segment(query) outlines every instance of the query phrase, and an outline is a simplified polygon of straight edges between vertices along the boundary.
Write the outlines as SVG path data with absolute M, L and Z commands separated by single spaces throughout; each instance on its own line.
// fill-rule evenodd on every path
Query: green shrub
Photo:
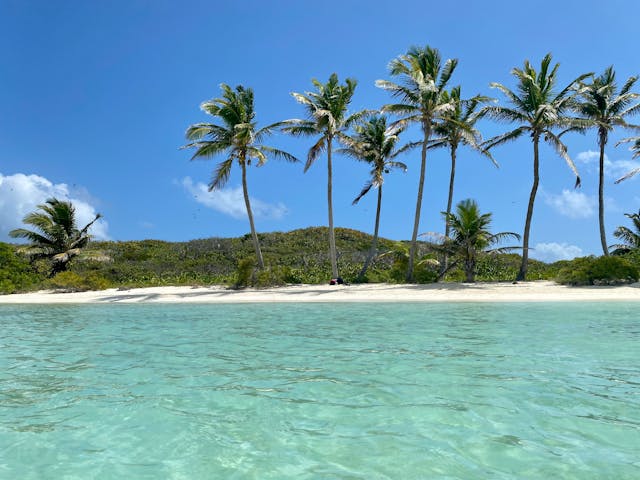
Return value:
M 101 290 L 109 288 L 111 286 L 108 280 L 94 272 L 91 272 L 83 276 L 71 271 L 66 271 L 57 274 L 47 282 L 49 286 L 55 289 L 60 289 L 69 292 L 73 292 L 93 290 Z
M 246 257 L 238 260 L 235 279 L 232 288 L 243 288 L 249 286 L 253 286 L 255 281 L 255 275 L 257 266 L 255 257 Z
M 628 260 L 624 258 L 616 256 L 609 256 L 595 257 L 591 256 L 587 257 L 577 258 L 571 261 L 559 271 L 556 281 L 561 284 L 576 285 L 614 285 L 634 282 L 638 280 L 639 276 L 639 269 Z
M 27 290 L 36 285 L 42 280 L 44 276 L 37 273 L 23 256 L 18 254 L 12 246 L 4 243 L 0 243 L 0 294 L 5 294 L 16 293 Z

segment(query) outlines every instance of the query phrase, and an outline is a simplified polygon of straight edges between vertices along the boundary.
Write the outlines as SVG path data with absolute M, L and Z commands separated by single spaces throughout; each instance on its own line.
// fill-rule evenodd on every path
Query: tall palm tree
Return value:
M 386 116 L 376 115 L 371 117 L 367 121 L 353 127 L 356 135 L 343 139 L 346 147 L 339 150 L 339 152 L 371 164 L 370 177 L 357 197 L 353 201 L 354 205 L 373 188 L 377 188 L 378 192 L 374 232 L 371 247 L 358 277 L 363 278 L 366 274 L 368 268 L 377 251 L 377 245 L 379 229 L 382 197 L 382 188 L 384 181 L 384 175 L 396 167 L 406 171 L 407 167 L 404 163 L 392 160 L 405 150 L 405 148 L 396 149 L 402 127 L 388 128 Z
M 516 280 L 525 280 L 528 266 L 529 238 L 535 199 L 539 183 L 539 144 L 541 139 L 550 144 L 565 161 L 576 177 L 576 187 L 580 186 L 580 178 L 575 165 L 567 153 L 567 147 L 552 130 L 557 127 L 568 127 L 577 125 L 577 119 L 570 117 L 569 112 L 575 108 L 575 85 L 591 74 L 581 75 L 557 94 L 555 90 L 557 70 L 560 64 L 556 64 L 550 69 L 552 58 L 548 53 L 542 60 L 539 72 L 526 60 L 523 69 L 515 68 L 510 72 L 516 77 L 517 83 L 515 92 L 499 83 L 491 83 L 492 88 L 498 88 L 507 98 L 512 107 L 498 106 L 485 107 L 485 113 L 494 120 L 520 124 L 515 129 L 491 139 L 484 144 L 485 149 L 489 149 L 516 139 L 526 133 L 530 136 L 533 144 L 533 182 L 528 203 L 523 238 L 523 249 L 522 262 Z
M 578 111 L 589 123 L 590 127 L 597 129 L 599 152 L 599 227 L 601 244 L 604 256 L 609 254 L 606 239 L 604 220 L 604 165 L 605 147 L 607 143 L 609 134 L 616 126 L 625 128 L 634 127 L 626 122 L 626 118 L 640 111 L 640 103 L 632 104 L 639 95 L 630 91 L 639 77 L 635 76 L 630 77 L 619 91 L 615 79 L 615 72 L 610 65 L 601 76 L 594 77 L 591 83 L 581 85 L 579 90 L 581 101 L 578 105 Z
M 477 203 L 471 199 L 466 199 L 457 204 L 455 213 L 447 212 L 442 212 L 451 229 L 451 237 L 443 237 L 444 243 L 437 248 L 444 251 L 455 260 L 446 268 L 450 268 L 461 262 L 467 282 L 475 282 L 477 260 L 479 252 L 502 253 L 512 250 L 518 247 L 501 247 L 488 249 L 492 246 L 510 237 L 519 240 L 521 235 L 511 232 L 503 232 L 492 234 L 489 229 L 492 218 L 492 213 L 481 214 Z
M 192 159 L 212 157 L 223 153 L 227 156 L 218 166 L 209 185 L 209 191 L 222 188 L 228 181 L 234 161 L 241 167 L 244 199 L 257 261 L 259 269 L 264 269 L 264 263 L 254 222 L 247 185 L 247 168 L 254 159 L 258 166 L 262 166 L 270 156 L 292 162 L 298 161 L 293 155 L 278 149 L 261 144 L 262 140 L 281 124 L 274 124 L 258 129 L 255 117 L 253 90 L 239 85 L 234 89 L 225 84 L 221 84 L 222 97 L 203 102 L 200 109 L 221 121 L 221 125 L 210 123 L 199 123 L 189 126 L 186 132 L 186 137 L 190 142 L 181 148 L 195 148 Z
M 479 106 L 491 99 L 479 95 L 467 100 L 461 99 L 461 86 L 453 87 L 450 92 L 446 91 L 442 92 L 442 103 L 452 103 L 453 108 L 434 128 L 434 133 L 437 137 L 430 142 L 429 148 L 448 148 L 450 152 L 451 163 L 450 176 L 446 214 L 451 213 L 456 169 L 457 151 L 460 146 L 465 145 L 488 157 L 497 168 L 498 165 L 489 152 L 482 147 L 482 136 L 475 126 L 477 122 L 483 115 L 483 110 L 478 110 Z M 449 236 L 450 226 L 448 222 L 449 215 L 445 215 L 445 237 Z M 447 268 L 447 257 L 445 256 L 442 263 L 441 276 Z
M 622 140 L 616 144 L 616 146 L 625 143 L 633 143 L 629 150 L 633 152 L 632 158 L 640 157 L 640 137 L 631 137 Z M 634 176 L 640 172 L 640 168 L 635 168 L 630 171 L 614 182 L 617 184 L 624 180 L 625 180 Z
M 37 206 L 38 210 L 28 214 L 23 218 L 23 223 L 34 227 L 35 231 L 22 228 L 12 230 L 9 234 L 12 238 L 26 238 L 32 243 L 24 248 L 25 253 L 34 258 L 46 258 L 52 260 L 51 276 L 66 270 L 71 260 L 81 253 L 81 249 L 85 247 L 91 238 L 87 230 L 102 216 L 98 213 L 94 219 L 82 228 L 78 230 L 75 214 L 75 208 L 71 202 L 60 200 L 56 198 L 48 198 L 45 203 Z
M 291 93 L 295 100 L 304 106 L 307 115 L 307 119 L 292 119 L 284 122 L 283 131 L 296 136 L 319 136 L 318 140 L 309 150 L 304 170 L 306 172 L 317 159 L 323 151 L 327 151 L 327 196 L 328 210 L 330 259 L 333 277 L 338 278 L 337 257 L 333 219 L 332 170 L 332 157 L 334 140 L 341 141 L 352 124 L 364 115 L 364 112 L 347 115 L 349 105 L 352 99 L 357 83 L 355 79 L 347 78 L 344 85 L 340 84 L 337 74 L 333 73 L 325 85 L 314 78 L 312 82 L 316 90 L 315 92 Z
M 442 64 L 439 50 L 427 46 L 423 48 L 414 46 L 405 54 L 391 61 L 389 65 L 389 73 L 400 78 L 400 83 L 383 80 L 376 81 L 377 86 L 390 92 L 392 96 L 398 98 L 400 103 L 385 105 L 383 111 L 392 113 L 400 116 L 399 124 L 419 124 L 423 132 L 421 158 L 421 165 L 413 228 L 406 280 L 412 283 L 415 258 L 426 169 L 426 161 L 428 145 L 434 128 L 435 122 L 453 109 L 451 102 L 443 102 L 442 94 L 458 63 L 457 59 L 449 59 Z
M 631 214 L 625 213 L 625 216 L 631 219 L 635 231 L 625 226 L 619 226 L 614 232 L 614 236 L 622 241 L 624 244 L 613 245 L 612 248 L 616 248 L 616 252 L 625 252 L 640 248 L 640 209 L 637 213 Z

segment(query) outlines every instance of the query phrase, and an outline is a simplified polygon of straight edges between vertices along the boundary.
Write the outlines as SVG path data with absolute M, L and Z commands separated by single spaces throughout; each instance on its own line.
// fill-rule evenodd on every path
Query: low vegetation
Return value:
M 559 283 L 577 286 L 580 285 L 616 285 L 632 283 L 638 281 L 639 277 L 639 269 L 638 264 L 632 263 L 632 258 L 625 258 L 621 256 L 607 256 L 598 257 L 587 257 L 577 258 L 566 264 L 558 273 L 557 279 Z
M 70 262 L 68 270 L 49 278 L 49 268 L 39 260 L 31 263 L 16 245 L 0 243 L 0 293 L 8 294 L 43 289 L 74 291 L 169 285 L 226 285 L 233 288 L 256 287 L 303 283 L 314 284 L 328 283 L 331 268 L 329 254 L 326 244 L 327 227 L 313 227 L 284 233 L 259 234 L 266 268 L 258 270 L 251 236 L 201 239 L 187 242 L 167 242 L 155 240 L 89 243 L 83 255 Z M 354 230 L 337 228 L 336 233 L 337 256 L 342 277 L 348 284 L 358 281 L 375 283 L 379 282 L 404 283 L 409 254 L 409 242 L 395 242 L 380 237 L 378 245 L 379 255 L 375 257 L 363 279 L 357 280 L 371 245 L 371 236 Z M 621 255 L 556 262 L 551 264 L 530 260 L 528 275 L 531 280 L 548 279 L 574 285 L 609 284 L 637 280 L 640 266 L 640 255 L 637 250 Z M 477 258 L 476 281 L 512 281 L 519 271 L 521 256 L 517 254 L 480 253 Z M 415 269 L 415 282 L 428 283 L 436 281 L 439 272 L 435 254 L 431 252 L 427 243 L 420 242 Z M 443 280 L 454 282 L 465 281 L 466 275 L 460 267 L 448 271 Z

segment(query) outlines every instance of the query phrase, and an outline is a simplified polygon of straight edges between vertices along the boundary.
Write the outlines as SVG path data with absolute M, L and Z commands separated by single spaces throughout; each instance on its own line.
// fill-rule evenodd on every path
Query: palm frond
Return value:
M 367 181 L 358 196 L 353 200 L 352 205 L 356 205 L 362 197 L 363 197 L 372 189 L 373 185 L 372 181 Z
M 214 173 L 208 188 L 210 192 L 211 191 L 222 188 L 225 186 L 229 178 L 234 159 L 235 158 L 231 157 L 226 160 L 220 163 Z
M 545 131 L 545 140 L 553 146 L 556 151 L 565 161 L 576 177 L 575 188 L 579 187 L 581 185 L 581 181 L 580 176 L 576 167 L 574 163 L 567 153 L 567 147 L 562 142 L 555 134 L 550 131 Z
M 306 172 L 325 149 L 326 147 L 326 137 L 322 135 L 318 140 L 310 149 L 308 153 L 307 160 L 304 168 L 304 172 Z

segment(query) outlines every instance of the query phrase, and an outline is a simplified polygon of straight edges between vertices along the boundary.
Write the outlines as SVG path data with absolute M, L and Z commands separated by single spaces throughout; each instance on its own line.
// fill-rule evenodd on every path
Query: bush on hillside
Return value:
M 589 257 L 577 258 L 567 263 L 565 267 L 561 268 L 556 279 L 558 283 L 577 286 L 580 285 L 617 285 L 631 283 L 638 281 L 640 275 L 638 268 L 628 260 L 624 258 L 616 256 L 609 256 L 595 257 L 591 256 Z
M 27 290 L 36 285 L 41 281 L 43 277 L 37 273 L 23 256 L 18 254 L 12 246 L 4 243 L 0 243 L 0 294 L 7 294 L 16 293 Z
M 47 285 L 52 288 L 58 290 L 62 290 L 66 292 L 76 292 L 94 290 L 103 290 L 111 287 L 112 286 L 108 280 L 95 272 L 90 272 L 85 275 L 80 275 L 71 271 L 66 271 L 57 274 L 47 282 Z

